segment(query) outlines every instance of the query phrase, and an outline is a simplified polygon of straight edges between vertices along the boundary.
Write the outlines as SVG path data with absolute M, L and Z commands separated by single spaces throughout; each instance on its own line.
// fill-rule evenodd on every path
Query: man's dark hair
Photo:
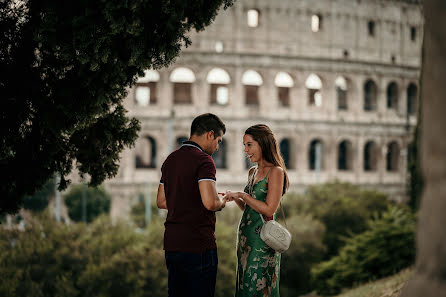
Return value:
M 193 121 L 191 127 L 191 135 L 195 135 L 199 136 L 210 131 L 214 131 L 214 138 L 215 138 L 226 133 L 226 129 L 224 124 L 219 117 L 215 115 L 210 113 L 206 113 L 196 117 Z

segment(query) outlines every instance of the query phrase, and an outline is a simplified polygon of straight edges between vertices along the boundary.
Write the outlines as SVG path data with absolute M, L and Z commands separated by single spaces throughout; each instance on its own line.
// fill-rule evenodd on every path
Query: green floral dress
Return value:
M 281 254 L 276 252 L 264 243 L 260 237 L 260 233 L 263 223 L 259 214 L 246 204 L 238 229 L 237 252 L 238 265 L 237 266 L 236 288 L 235 297 L 279 297 L 280 262 L 281 258 Z M 245 192 L 252 195 L 255 199 L 265 202 L 267 194 L 268 186 L 267 180 L 268 172 L 264 179 L 257 182 L 252 188 L 252 193 L 250 193 L 250 182 L 245 188 Z M 275 220 L 276 214 L 273 215 Z

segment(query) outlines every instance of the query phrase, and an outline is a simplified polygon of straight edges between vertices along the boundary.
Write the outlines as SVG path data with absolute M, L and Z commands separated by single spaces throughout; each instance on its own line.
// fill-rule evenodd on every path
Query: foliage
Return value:
M 311 282 L 311 269 L 314 264 L 320 261 L 325 250 L 322 240 L 324 234 L 325 228 L 320 222 L 316 221 L 309 217 L 293 216 L 286 219 L 287 225 L 289 230 L 292 235 L 292 241 L 289 250 L 282 254 L 281 265 L 281 269 L 280 290 L 281 296 L 288 297 L 292 297 L 304 294 L 312 291 Z
M 80 224 L 75 224 L 68 226 L 57 224 L 47 216 L 42 219 L 28 222 L 29 227 L 23 232 L 12 230 L 0 229 L 0 295 L 13 297 L 20 296 L 43 296 L 47 297 L 56 296 L 72 297 L 91 296 L 165 296 L 167 291 L 167 277 L 164 262 L 164 255 L 161 247 L 149 246 L 149 233 L 137 233 L 129 225 L 123 224 L 113 225 L 107 217 L 101 217 L 90 225 Z
M 44 210 L 48 206 L 50 199 L 54 196 L 55 192 L 55 179 L 51 177 L 44 185 L 41 189 L 37 191 L 34 195 L 30 196 L 25 196 L 23 202 L 23 207 L 28 210 L 35 212 L 40 212 Z
M 140 195 L 136 204 L 131 207 L 130 214 L 131 218 L 135 225 L 141 228 L 146 228 L 147 224 L 146 223 L 146 212 L 145 197 L 142 195 Z M 153 192 L 150 197 L 155 197 L 155 199 L 151 198 L 151 209 L 152 219 L 154 215 L 158 212 L 158 209 L 156 205 L 156 194 L 157 193 Z
M 345 239 L 355 234 L 361 233 L 367 229 L 367 221 L 374 215 L 378 215 L 385 211 L 389 203 L 387 195 L 376 191 L 364 190 L 355 185 L 347 183 L 333 182 L 315 186 L 310 186 L 305 194 L 298 197 L 290 195 L 285 199 L 290 214 L 295 214 L 310 215 L 315 219 L 320 221 L 324 224 L 326 231 L 324 235 L 323 242 L 327 249 L 323 259 L 327 259 L 337 254 L 338 250 L 345 244 Z
M 65 189 L 69 182 L 66 178 L 75 165 L 82 176 L 88 173 L 91 185 L 99 185 L 107 178 L 116 176 L 120 151 L 134 144 L 140 126 L 137 120 L 127 118 L 122 102 L 128 88 L 134 84 L 138 75 L 142 75 L 144 69 L 151 68 L 157 69 L 169 65 L 178 55 L 182 45 L 190 45 L 190 40 L 186 35 L 191 29 L 202 30 L 212 22 L 223 3 L 226 7 L 232 4 L 232 0 L 146 0 L 124 1 L 117 0 L 101 1 L 23 1 L 8 0 L 0 2 L 0 26 L 3 32 L 0 36 L 0 90 L 2 96 L 0 103 L 0 168 L 2 183 L 1 188 L 0 213 L 15 212 L 20 208 L 24 195 L 31 195 L 38 189 L 56 172 L 61 174 L 60 190 Z
M 350 287 L 354 285 L 393 274 L 404 268 L 413 264 L 415 256 L 415 216 L 407 208 L 391 207 L 381 218 L 370 220 L 368 230 L 347 240 L 347 244 L 340 250 L 339 254 L 328 261 L 320 263 L 314 270 L 314 282 L 315 288 L 319 294 L 326 295 L 333 295 L 339 293 L 343 287 Z
M 102 187 L 88 187 L 84 184 L 80 184 L 71 187 L 69 191 L 64 197 L 66 206 L 68 207 L 68 212 L 70 219 L 78 222 L 83 220 L 82 213 L 82 200 L 83 194 L 85 191 L 86 207 L 86 222 L 92 222 L 94 218 L 98 216 L 103 213 L 108 213 L 110 209 L 111 197 Z

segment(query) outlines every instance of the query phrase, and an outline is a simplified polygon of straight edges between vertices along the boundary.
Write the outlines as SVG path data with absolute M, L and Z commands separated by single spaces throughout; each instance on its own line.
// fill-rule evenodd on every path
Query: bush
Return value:
M 349 287 L 361 283 L 393 274 L 400 270 L 413 264 L 415 256 L 415 218 L 412 212 L 408 208 L 391 207 L 382 217 L 369 221 L 369 230 L 366 231 L 347 240 L 347 244 L 341 249 L 339 255 L 329 260 L 318 265 L 313 271 L 314 281 L 314 286 L 318 294 L 327 295 L 334 295 L 340 292 L 342 288 Z
M 77 222 L 82 221 L 82 198 L 83 192 L 85 189 L 86 201 L 86 222 L 92 222 L 94 218 L 103 213 L 109 213 L 110 208 L 111 198 L 109 194 L 101 187 L 93 188 L 95 187 L 88 187 L 85 185 L 77 185 L 73 186 L 65 196 L 65 203 L 68 208 L 68 212 L 70 219 Z
M 0 296 L 16 297 L 20 296 L 47 297 L 57 296 L 72 297 L 105 296 L 134 297 L 167 296 L 167 277 L 162 246 L 152 246 L 150 233 L 137 233 L 131 226 L 123 224 L 113 225 L 108 217 L 100 217 L 90 225 L 80 224 L 73 224 L 69 226 L 55 223 L 48 214 L 44 219 L 31 219 L 25 231 L 0 229 Z
M 345 245 L 345 240 L 355 234 L 361 233 L 367 229 L 367 221 L 375 215 L 379 215 L 386 210 L 390 203 L 386 194 L 374 191 L 364 190 L 355 185 L 337 182 L 333 182 L 317 186 L 310 186 L 306 194 L 297 196 L 288 195 L 285 200 L 289 214 L 298 214 L 306 216 L 311 216 L 315 219 L 320 221 L 324 224 L 326 231 L 323 238 L 323 242 L 327 249 L 324 258 L 326 260 L 337 254 L 340 248 Z
M 34 195 L 30 196 L 25 196 L 23 200 L 23 208 L 35 212 L 42 212 L 48 206 L 50 199 L 54 196 L 55 192 L 55 180 L 56 179 L 52 178 L 47 181 L 41 189 L 37 191 Z
M 323 224 L 308 217 L 296 216 L 286 218 L 289 231 L 292 235 L 292 241 L 289 250 L 282 254 L 281 265 L 281 273 L 280 286 L 281 296 L 288 297 L 292 297 L 312 291 L 311 284 L 311 269 L 314 264 L 320 261 L 325 249 L 322 240 L 325 228 Z
M 47 215 L 44 220 L 30 219 L 27 223 L 27 227 L 24 231 L 0 229 L 0 296 L 31 296 L 36 297 L 59 296 L 77 296 L 78 289 L 75 284 L 75 280 L 86 265 L 87 260 L 76 240 L 85 229 L 81 226 L 66 226 L 54 223 Z
M 135 225 L 141 228 L 146 228 L 147 225 L 146 220 L 146 211 L 145 198 L 142 194 L 138 198 L 138 202 L 134 205 L 132 207 L 130 213 L 131 218 Z M 151 194 L 151 220 L 153 220 L 157 215 L 159 211 L 158 207 L 156 205 L 156 193 L 154 192 L 152 193 Z

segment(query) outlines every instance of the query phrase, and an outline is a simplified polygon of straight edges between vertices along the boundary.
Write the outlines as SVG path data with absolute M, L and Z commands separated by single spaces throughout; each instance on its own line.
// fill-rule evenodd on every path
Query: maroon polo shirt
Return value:
M 180 148 L 169 155 L 163 164 L 161 170 L 162 175 L 160 182 L 164 187 L 168 211 L 165 223 L 164 244 L 164 250 L 169 251 L 202 252 L 208 249 L 216 249 L 215 226 L 216 221 L 215 212 L 207 210 L 203 204 L 199 189 L 199 181 L 208 180 L 216 181 L 216 170 L 214 162 L 211 156 L 205 152 L 199 145 L 191 141 L 186 141 Z

